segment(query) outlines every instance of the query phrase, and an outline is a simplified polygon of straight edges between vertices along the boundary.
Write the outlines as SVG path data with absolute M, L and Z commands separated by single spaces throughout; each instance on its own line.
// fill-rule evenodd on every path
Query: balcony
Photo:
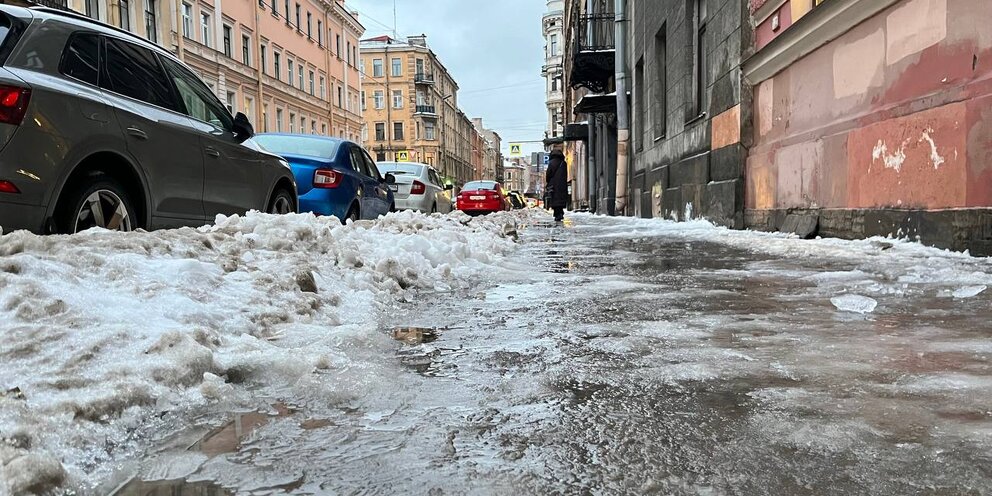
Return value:
M 417 105 L 415 108 L 415 115 L 420 115 L 424 116 L 437 117 L 436 109 L 435 105 Z
M 572 88 L 585 87 L 596 93 L 602 93 L 608 89 L 610 80 L 615 74 L 615 17 L 613 13 L 599 13 L 580 16 L 578 20 L 576 42 L 573 49 L 571 75 Z
M 433 74 L 420 72 L 420 73 L 415 74 L 414 79 L 415 84 L 419 84 L 432 85 L 435 83 L 434 76 Z

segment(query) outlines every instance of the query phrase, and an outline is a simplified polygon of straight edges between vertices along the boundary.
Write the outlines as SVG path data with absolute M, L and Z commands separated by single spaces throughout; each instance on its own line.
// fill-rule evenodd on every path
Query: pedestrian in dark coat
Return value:
M 554 211 L 554 217 L 556 221 L 562 221 L 564 216 L 564 209 L 568 202 L 568 172 L 565 158 L 561 150 L 555 149 L 549 154 L 549 164 L 546 173 L 546 192 L 545 196 L 549 199 L 549 204 L 545 207 L 551 207 Z

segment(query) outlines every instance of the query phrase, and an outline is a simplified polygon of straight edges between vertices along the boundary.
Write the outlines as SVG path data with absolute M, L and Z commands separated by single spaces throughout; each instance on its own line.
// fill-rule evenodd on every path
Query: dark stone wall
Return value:
M 628 2 L 632 10 L 628 50 L 633 100 L 631 111 L 632 146 L 631 183 L 632 203 L 641 202 L 627 213 L 645 216 L 683 217 L 689 204 L 694 217 L 702 216 L 720 224 L 738 228 L 744 228 L 744 168 L 747 152 L 745 135 L 750 128 L 750 89 L 744 85 L 740 66 L 744 49 L 749 46 L 752 34 L 747 19 L 747 0 L 706 0 L 707 18 L 705 31 L 707 96 L 703 109 L 705 114 L 699 115 L 695 101 L 695 31 L 692 18 L 696 0 L 664 0 L 657 2 Z M 715 150 L 711 149 L 711 119 L 741 103 L 741 136 L 744 141 Z M 659 71 L 658 33 L 664 33 L 666 70 Z M 663 82 L 668 86 L 664 104 L 656 97 Z M 666 107 L 664 126 L 656 125 L 657 117 Z M 636 75 L 638 64 L 642 64 L 643 76 L 639 82 Z
M 992 208 L 949 210 L 861 209 L 746 210 L 745 223 L 749 229 L 765 231 L 781 231 L 787 216 L 797 214 L 815 216 L 819 219 L 817 236 L 847 239 L 861 239 L 874 236 L 893 237 L 917 240 L 926 245 L 957 251 L 967 251 L 976 256 L 992 256 Z

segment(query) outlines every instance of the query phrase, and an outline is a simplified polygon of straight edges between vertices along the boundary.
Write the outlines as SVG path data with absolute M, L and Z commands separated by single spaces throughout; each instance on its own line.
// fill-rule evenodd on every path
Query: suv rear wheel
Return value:
M 294 212 L 294 202 L 290 193 L 284 190 L 278 190 L 273 196 L 272 200 L 269 207 L 268 213 L 278 215 L 282 215 L 292 213 Z
M 72 234 L 96 227 L 119 231 L 131 231 L 137 227 L 137 220 L 133 206 L 125 188 L 112 177 L 104 175 L 88 176 L 68 197 L 58 221 L 60 232 Z

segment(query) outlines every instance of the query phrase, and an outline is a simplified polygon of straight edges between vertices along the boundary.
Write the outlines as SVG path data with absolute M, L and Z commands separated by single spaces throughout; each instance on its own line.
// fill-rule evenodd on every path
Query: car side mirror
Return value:
M 238 112 L 235 117 L 232 130 L 239 143 L 243 142 L 254 136 L 254 129 L 248 118 L 245 114 Z
M 452 184 L 447 184 L 444 186 L 444 190 L 449 191 L 453 191 L 454 187 Z
M 396 183 L 396 177 L 391 173 L 386 173 L 384 179 L 385 183 L 389 185 L 392 185 Z

